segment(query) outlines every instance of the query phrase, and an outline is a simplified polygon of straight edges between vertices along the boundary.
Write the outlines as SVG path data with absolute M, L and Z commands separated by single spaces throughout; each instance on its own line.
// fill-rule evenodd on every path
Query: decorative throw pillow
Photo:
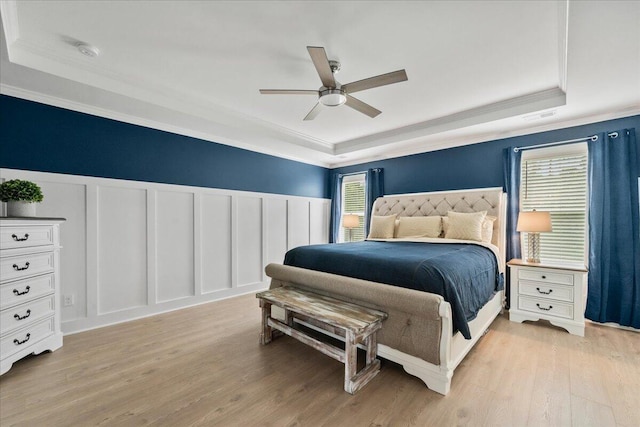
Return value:
M 447 215 L 449 219 L 448 222 L 448 228 L 445 234 L 445 238 L 454 239 L 469 240 L 482 241 L 482 224 L 486 216 L 486 211 L 471 213 L 461 213 L 449 211 Z
M 497 218 L 493 216 L 487 215 L 484 220 L 482 224 L 482 242 L 487 243 L 492 243 L 493 231 L 494 223 Z
M 372 216 L 371 220 L 371 224 L 370 231 L 368 238 L 373 239 L 386 239 L 394 237 L 394 232 L 396 217 L 395 213 L 394 215 L 384 216 Z
M 399 221 L 396 233 L 396 238 L 417 237 L 439 237 L 442 230 L 442 221 L 440 216 L 412 217 L 406 217 L 399 217 Z

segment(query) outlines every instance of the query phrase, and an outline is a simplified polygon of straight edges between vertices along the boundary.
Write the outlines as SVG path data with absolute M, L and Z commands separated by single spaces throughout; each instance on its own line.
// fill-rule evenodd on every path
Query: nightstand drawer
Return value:
M 55 295 L 43 298 L 0 311 L 0 334 L 4 335 L 9 332 L 29 325 L 45 317 L 53 315 L 55 310 Z
M 54 319 L 52 317 L 36 323 L 25 328 L 20 329 L 14 332 L 3 335 L 0 341 L 0 353 L 3 359 L 21 350 L 29 347 L 33 344 L 53 334 L 54 330 Z
M 3 283 L 7 281 L 36 275 L 54 271 L 54 262 L 53 251 L 12 257 L 0 258 L 0 277 Z
M 4 249 L 17 248 L 23 248 L 40 246 L 53 245 L 53 226 L 26 226 L 24 227 L 3 227 L 0 231 L 0 248 Z
M 573 285 L 573 275 L 569 274 L 550 272 L 546 270 L 536 269 L 528 269 L 524 268 L 520 269 L 518 275 L 519 279 L 523 279 L 559 284 L 569 285 Z
M 55 274 L 45 275 L 17 281 L 0 286 L 0 309 L 4 309 L 11 306 L 24 303 L 51 293 L 55 292 Z
M 542 315 L 560 317 L 571 319 L 573 318 L 573 304 L 528 297 L 520 296 L 518 302 L 518 306 L 520 310 L 538 313 Z
M 573 302 L 574 287 L 570 286 L 560 285 L 556 284 L 523 280 L 519 280 L 519 293 L 522 295 L 526 295 L 546 299 L 558 300 L 562 301 Z

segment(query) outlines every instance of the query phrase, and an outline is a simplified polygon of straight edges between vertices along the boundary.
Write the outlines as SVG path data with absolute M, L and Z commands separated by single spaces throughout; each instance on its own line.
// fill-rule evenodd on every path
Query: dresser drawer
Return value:
M 524 296 L 520 296 L 518 300 L 518 308 L 525 311 L 534 312 L 542 315 L 573 319 L 573 304 L 561 302 L 528 297 Z
M 3 227 L 0 231 L 0 248 L 4 249 L 21 248 L 40 246 L 53 245 L 53 226 L 25 226 L 23 227 Z
M 54 321 L 53 316 L 44 320 L 35 323 L 29 326 L 1 336 L 0 343 L 0 353 L 3 359 L 19 351 L 27 348 L 33 344 L 53 334 L 54 332 Z
M 52 272 L 54 268 L 53 257 L 53 251 L 3 258 L 0 259 L 0 279 L 4 282 L 45 273 Z
M 543 283 L 524 280 L 519 280 L 519 293 L 522 295 L 526 295 L 546 299 L 565 301 L 569 302 L 573 302 L 574 288 L 571 286 L 560 285 L 551 283 Z
M 540 269 L 520 269 L 518 275 L 519 279 L 523 279 L 559 284 L 569 285 L 573 285 L 573 274 L 558 273 L 545 271 L 541 271 Z
M 13 330 L 25 327 L 36 322 L 41 319 L 53 315 L 55 310 L 55 295 L 38 299 L 0 311 L 0 334 L 3 335 Z
M 8 283 L 0 286 L 0 309 L 27 302 L 51 293 L 55 292 L 55 277 L 53 273 L 45 275 Z

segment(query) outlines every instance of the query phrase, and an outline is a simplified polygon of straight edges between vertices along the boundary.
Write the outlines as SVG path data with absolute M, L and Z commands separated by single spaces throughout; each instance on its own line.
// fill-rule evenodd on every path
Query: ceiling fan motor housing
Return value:
M 322 87 L 319 91 L 319 100 L 323 105 L 332 107 L 341 105 L 345 103 L 347 99 L 345 95 L 345 91 L 340 88 L 330 88 Z

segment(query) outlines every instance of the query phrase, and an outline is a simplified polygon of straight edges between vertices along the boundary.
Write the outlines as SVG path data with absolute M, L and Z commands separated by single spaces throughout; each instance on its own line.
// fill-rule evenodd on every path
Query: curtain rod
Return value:
M 575 139 L 555 142 L 540 144 L 530 146 L 518 147 L 514 147 L 514 152 L 523 151 L 531 149 L 546 147 L 562 145 L 580 142 L 591 140 L 592 141 L 596 141 L 598 138 L 597 134 L 592 136 Z

